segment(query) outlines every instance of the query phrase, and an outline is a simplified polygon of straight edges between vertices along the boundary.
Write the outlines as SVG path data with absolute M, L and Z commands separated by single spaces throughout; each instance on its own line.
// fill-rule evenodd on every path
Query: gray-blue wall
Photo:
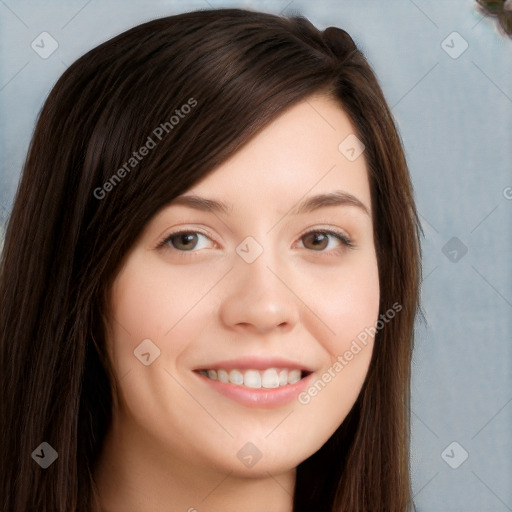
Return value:
M 23 161 L 37 115 L 48 92 L 69 64 L 92 47 L 135 25 L 154 18 L 200 8 L 236 6 L 272 12 L 301 12 L 322 29 L 332 24 L 346 29 L 361 47 L 375 69 L 399 125 L 409 163 L 425 236 L 424 245 L 422 299 L 427 323 L 418 322 L 413 372 L 412 422 L 412 475 L 418 512 L 459 511 L 512 511 L 512 355 L 512 40 L 498 32 L 496 19 L 481 18 L 474 0 L 319 0 L 312 2 L 301 0 L 227 2 L 211 0 L 177 1 L 105 0 L 56 1 L 3 0 L 0 4 L 0 237 L 11 207 Z M 59 47 L 45 59 L 31 47 L 32 41 L 40 53 L 51 52 L 53 41 L 41 32 L 48 32 Z

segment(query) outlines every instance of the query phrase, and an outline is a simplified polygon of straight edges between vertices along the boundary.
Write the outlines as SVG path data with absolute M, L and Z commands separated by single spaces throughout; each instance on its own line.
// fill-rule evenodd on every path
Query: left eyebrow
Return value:
M 344 191 L 335 191 L 335 192 L 320 194 L 306 198 L 302 201 L 289 212 L 292 215 L 299 215 L 311 212 L 323 207 L 330 206 L 350 206 L 355 207 L 363 211 L 366 215 L 370 216 L 369 208 L 361 201 L 353 195 Z M 222 201 L 200 197 L 195 195 L 181 195 L 172 200 L 169 206 L 179 205 L 202 211 L 213 212 L 217 212 L 226 214 L 232 211 L 233 206 Z
M 369 208 L 361 201 L 353 195 L 344 191 L 334 191 L 336 192 L 315 195 L 307 198 L 302 201 L 289 212 L 293 215 L 298 215 L 311 212 L 317 209 L 328 206 L 352 206 L 358 208 L 363 211 L 366 215 L 370 216 Z

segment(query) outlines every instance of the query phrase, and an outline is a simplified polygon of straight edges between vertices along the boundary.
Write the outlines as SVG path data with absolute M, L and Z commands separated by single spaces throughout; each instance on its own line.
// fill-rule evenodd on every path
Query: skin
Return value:
M 219 394 L 191 370 L 214 362 L 248 356 L 280 357 L 305 363 L 319 379 L 347 351 L 358 334 L 377 321 L 379 301 L 378 267 L 374 243 L 368 175 L 364 154 L 350 162 L 338 149 L 339 143 L 356 130 L 337 102 L 328 96 L 315 95 L 290 108 L 229 159 L 185 193 L 220 200 L 233 206 L 228 213 L 202 211 L 171 204 L 153 217 L 126 258 L 112 288 L 108 345 L 119 388 L 119 404 L 95 474 L 104 511 L 166 512 L 291 511 L 296 466 L 319 449 L 343 421 L 353 405 L 365 379 L 373 347 L 372 338 L 324 388 L 305 405 L 295 400 L 274 408 L 247 407 Z M 350 205 L 331 205 L 298 216 L 287 213 L 304 198 L 337 190 L 353 194 L 371 213 Z M 143 339 L 150 339 L 160 350 L 160 356 L 146 367 L 133 354 Z M 237 254 L 236 247 L 250 235 L 264 250 L 254 262 L 248 263 Z M 334 229 L 349 237 L 355 247 L 350 249 L 332 235 L 318 245 L 305 232 Z M 236 454 L 247 442 L 252 442 L 263 456 L 253 467 L 245 467 Z M 157 249 L 163 238 L 182 229 L 201 233 L 183 249 L 178 238 Z

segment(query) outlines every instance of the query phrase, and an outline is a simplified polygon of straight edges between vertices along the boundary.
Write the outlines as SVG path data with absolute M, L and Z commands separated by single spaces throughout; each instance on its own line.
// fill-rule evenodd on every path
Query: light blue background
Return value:
M 412 423 L 412 472 L 416 506 L 419 512 L 464 511 L 512 511 L 512 375 L 511 371 L 512 311 L 512 199 L 512 136 L 512 41 L 498 32 L 496 19 L 482 18 L 473 0 L 319 0 L 313 3 L 301 0 L 229 2 L 209 0 L 184 1 L 52 1 L 4 0 L 0 2 L 0 150 L 0 231 L 8 216 L 36 117 L 51 87 L 69 64 L 94 46 L 131 27 L 154 18 L 200 8 L 234 6 L 279 13 L 301 12 L 321 29 L 334 24 L 349 31 L 374 67 L 400 128 L 412 176 L 417 204 L 425 233 L 422 296 L 427 323 L 418 322 L 413 372 Z M 47 59 L 42 59 L 31 49 L 31 42 L 44 30 L 58 40 L 59 48 Z M 441 43 L 456 30 L 470 46 L 455 60 L 446 53 Z M 443 252 L 443 246 L 454 236 L 469 249 L 458 262 L 452 262 Z M 440 456 L 453 441 L 460 444 L 444 458 L 455 464 L 466 450 L 469 455 L 466 461 L 454 470 Z M 463 41 L 451 35 L 445 44 L 461 50 Z M 460 257 L 460 242 L 458 252 L 447 256 Z

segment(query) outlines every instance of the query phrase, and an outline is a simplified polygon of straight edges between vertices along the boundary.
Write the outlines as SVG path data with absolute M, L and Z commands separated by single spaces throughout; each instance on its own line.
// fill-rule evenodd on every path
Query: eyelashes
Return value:
M 328 229 L 313 229 L 302 234 L 299 240 L 308 240 L 312 243 L 313 247 L 319 247 L 320 250 L 305 248 L 313 253 L 331 255 L 342 255 L 347 249 L 352 249 L 356 247 L 350 238 L 344 233 Z M 172 251 L 184 257 L 195 257 L 203 248 L 196 248 L 201 237 L 206 239 L 212 241 L 210 236 L 202 231 L 189 229 L 173 232 L 167 235 L 158 243 L 157 248 Z M 339 243 L 339 247 L 326 250 L 332 243 L 330 242 Z M 180 245 L 186 247 L 183 249 L 175 246 Z M 327 246 L 323 243 L 327 241 Z

